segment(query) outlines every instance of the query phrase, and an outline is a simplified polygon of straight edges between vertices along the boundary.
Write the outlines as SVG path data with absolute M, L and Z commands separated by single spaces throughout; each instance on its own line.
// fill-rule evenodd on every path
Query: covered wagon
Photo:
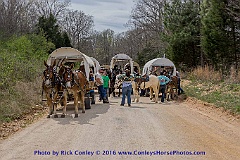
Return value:
M 165 69 L 166 70 L 167 70 L 172 73 L 171 74 L 172 76 L 176 76 L 176 68 L 173 62 L 170 60 L 166 58 L 157 58 L 153 59 L 149 61 L 145 64 L 143 68 L 142 75 L 148 74 L 147 75 L 151 74 L 154 70 L 156 67 L 159 72 Z
M 124 70 L 124 66 L 128 63 L 130 64 L 130 70 L 132 74 L 134 70 L 132 69 L 134 69 L 133 66 L 133 62 L 132 58 L 125 54 L 118 54 L 113 57 L 112 58 L 110 64 L 110 69 L 113 70 L 115 66 L 118 66 L 118 69 L 121 69 L 122 71 Z

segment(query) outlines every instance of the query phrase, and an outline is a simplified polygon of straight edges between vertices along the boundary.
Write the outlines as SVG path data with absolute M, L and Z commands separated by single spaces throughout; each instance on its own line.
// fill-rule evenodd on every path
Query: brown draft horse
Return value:
M 50 118 L 50 115 L 54 114 L 54 117 L 57 117 L 56 110 L 56 104 L 54 102 L 56 101 L 57 97 L 58 88 L 55 76 L 55 73 L 54 68 L 56 64 L 56 59 L 53 64 L 54 65 L 47 65 L 46 61 L 44 61 L 44 66 L 45 64 L 46 68 L 43 73 L 43 79 L 42 88 L 46 95 L 48 108 L 48 114 L 47 118 Z
M 177 76 L 173 76 L 172 78 L 171 76 L 171 81 L 167 84 L 166 89 L 166 94 L 167 100 L 170 100 L 170 98 L 172 99 L 176 99 L 177 97 L 178 82 Z
M 68 92 L 73 93 L 74 98 L 75 112 L 75 118 L 78 117 L 78 100 L 80 100 L 80 104 L 82 109 L 82 113 L 85 113 L 85 106 L 84 102 L 86 90 L 88 83 L 86 76 L 80 71 L 73 72 L 72 70 L 73 66 L 73 63 L 70 67 L 61 65 L 61 69 L 59 70 L 63 70 L 62 75 L 64 85 Z M 66 113 L 66 104 L 67 98 L 66 100 L 67 94 L 67 92 L 64 92 L 64 97 L 65 103 L 64 101 L 63 115 L 60 117 L 65 117 Z

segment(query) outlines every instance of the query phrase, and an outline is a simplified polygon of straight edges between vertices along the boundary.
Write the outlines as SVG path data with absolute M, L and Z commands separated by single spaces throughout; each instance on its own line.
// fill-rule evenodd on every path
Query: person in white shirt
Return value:
M 102 75 L 104 71 L 101 69 L 100 68 L 96 75 L 96 81 L 95 82 L 98 88 L 98 89 L 100 96 L 99 101 L 103 100 L 103 103 L 109 103 L 106 98 L 106 97 L 103 86 L 103 80 Z

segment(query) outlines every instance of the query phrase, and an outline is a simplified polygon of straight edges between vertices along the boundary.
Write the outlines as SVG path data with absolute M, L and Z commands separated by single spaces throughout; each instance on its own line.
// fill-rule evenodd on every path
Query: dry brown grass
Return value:
M 3 98 L 1 102 L 0 103 L 0 111 L 1 113 L 0 118 L 0 122 L 3 121 L 9 121 L 9 120 L 17 118 L 22 117 L 22 115 L 30 112 L 32 108 L 41 103 L 41 87 L 42 79 L 38 77 L 34 82 L 17 82 L 16 85 L 1 93 L 1 98 Z
M 15 88 L 17 93 L 18 92 L 20 94 L 19 98 L 22 102 L 26 101 L 30 104 L 34 104 L 39 103 L 40 99 L 41 91 L 41 87 L 42 79 L 40 78 L 35 78 L 37 79 L 33 82 L 26 82 L 28 83 L 22 82 L 17 82 Z
M 196 98 L 206 102 L 211 103 L 219 107 L 223 107 L 224 109 L 229 110 L 233 113 L 235 114 L 235 113 L 239 114 L 240 112 L 240 93 L 239 95 L 240 83 L 240 71 L 237 72 L 233 67 L 224 72 L 228 75 L 222 76 L 221 71 L 216 71 L 212 68 L 207 66 L 204 67 L 199 67 L 195 69 L 190 73 L 189 74 L 187 78 L 190 78 L 190 84 L 188 80 L 187 83 L 182 83 L 184 91 L 186 92 L 187 96 Z
M 231 83 L 240 83 L 240 70 L 236 70 L 234 66 L 233 65 L 230 69 L 230 73 L 229 78 L 226 79 L 226 82 Z
M 215 71 L 212 67 L 208 66 L 204 66 L 206 67 L 198 67 L 191 72 L 190 75 L 193 78 L 197 80 L 206 81 L 216 82 L 220 82 L 222 79 L 221 73 L 217 71 Z

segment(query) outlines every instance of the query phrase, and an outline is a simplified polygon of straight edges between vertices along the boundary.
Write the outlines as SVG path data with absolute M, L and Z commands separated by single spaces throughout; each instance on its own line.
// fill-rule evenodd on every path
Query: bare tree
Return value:
M 228 7 L 227 5 L 226 9 L 229 13 L 229 14 L 235 18 L 235 19 L 239 21 L 240 17 L 240 0 L 228 0 Z
M 101 35 L 102 40 L 103 54 L 105 55 L 104 60 L 105 60 L 105 64 L 108 64 L 106 63 L 110 62 L 112 54 L 111 52 L 113 47 L 114 35 L 114 31 L 110 30 L 112 29 L 106 29 L 108 30 L 104 30 L 101 34 L 100 37 Z
M 78 49 L 81 50 L 82 50 L 82 42 L 86 43 L 86 41 L 90 35 L 91 32 L 93 27 L 93 17 L 88 15 L 87 15 L 81 11 L 79 11 L 67 10 L 64 15 L 64 16 L 60 21 L 61 27 L 62 25 L 63 30 L 67 32 L 71 40 L 73 46 Z
M 138 31 L 138 34 L 140 34 L 140 37 L 144 37 L 145 42 L 145 46 L 150 44 L 152 46 L 158 50 L 162 50 L 164 45 L 161 41 L 161 37 L 160 36 L 163 31 L 164 33 L 163 14 L 163 10 L 166 0 L 139 0 L 136 5 L 134 9 L 132 11 L 131 19 L 129 23 L 134 29 Z
M 132 11 L 131 18 L 128 23 L 127 25 L 130 27 L 130 31 L 127 32 L 119 35 L 115 38 L 115 42 L 114 49 L 118 52 L 123 52 L 127 54 L 133 58 L 135 61 L 138 57 L 138 54 L 142 52 L 142 50 L 148 46 L 152 47 L 153 48 L 158 52 L 164 50 L 165 46 L 165 44 L 161 41 L 161 37 L 160 36 L 164 29 L 163 24 L 163 9 L 165 1 L 166 0 L 139 0 L 136 4 L 134 9 Z
M 30 0 L 1 0 L 0 3 L 0 29 L 3 34 L 4 32 L 4 36 L 9 35 L 7 36 L 11 36 L 13 34 L 22 34 L 31 32 L 36 21 L 36 17 L 33 6 L 33 2 Z
M 116 35 L 115 37 L 114 46 L 114 52 L 117 53 L 124 53 L 130 56 L 131 58 L 136 59 L 137 54 L 141 48 L 140 46 L 142 46 L 142 40 L 137 30 L 132 30 L 130 31 Z
M 56 19 L 59 19 L 70 4 L 70 0 L 66 0 L 62 1 L 58 0 L 34 0 L 34 4 L 36 8 L 36 11 L 39 16 L 44 16 L 48 17 L 51 13 Z
M 162 15 L 163 7 L 165 0 L 139 0 L 137 4 L 136 5 L 135 9 L 133 9 L 131 17 L 132 17 L 132 21 L 133 25 L 139 28 L 140 28 L 151 31 L 160 32 L 163 30 L 163 19 Z

